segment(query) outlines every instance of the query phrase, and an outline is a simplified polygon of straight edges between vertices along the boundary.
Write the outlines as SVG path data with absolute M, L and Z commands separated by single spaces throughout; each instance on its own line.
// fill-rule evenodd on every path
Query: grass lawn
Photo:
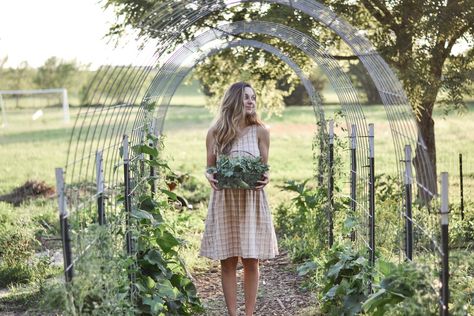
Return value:
M 0 156 L 2 160 L 0 164 L 0 194 L 6 194 L 29 179 L 42 180 L 54 186 L 54 168 L 65 165 L 68 143 L 72 125 L 66 125 L 61 121 L 62 115 L 60 109 L 47 109 L 42 117 L 35 121 L 30 120 L 34 110 L 9 111 L 8 116 L 9 126 L 0 130 Z M 282 184 L 284 180 L 293 179 L 301 180 L 312 176 L 314 167 L 311 146 L 315 128 L 313 108 L 307 107 L 287 107 L 280 118 L 275 116 L 265 120 L 270 127 L 271 135 L 270 162 L 271 168 L 271 183 L 268 188 L 272 202 L 278 202 L 278 185 Z M 205 163 L 204 141 L 207 129 L 214 115 L 202 106 L 193 106 L 171 105 L 165 124 L 166 145 L 165 154 L 170 160 L 170 164 L 176 169 L 187 172 L 201 179 Z M 463 169 L 466 196 L 472 195 L 474 178 L 474 134 L 467 132 L 474 129 L 474 122 L 473 105 L 463 117 L 456 114 L 444 116 L 437 112 L 435 117 L 437 142 L 438 172 L 445 171 L 450 172 L 451 194 L 457 198 L 459 186 L 458 154 L 463 153 Z M 394 158 L 390 132 L 383 107 L 379 106 L 364 107 L 368 123 L 375 123 L 376 173 L 396 173 L 396 162 Z M 189 87 L 176 97 L 190 97 L 192 88 Z M 335 110 L 337 106 L 327 106 L 328 114 Z M 78 108 L 71 108 L 71 116 L 73 120 Z M 344 138 L 345 133 L 339 130 L 337 134 Z

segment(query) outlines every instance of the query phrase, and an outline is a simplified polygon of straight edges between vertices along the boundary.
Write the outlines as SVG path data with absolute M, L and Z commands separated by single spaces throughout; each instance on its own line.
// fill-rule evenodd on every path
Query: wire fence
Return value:
M 322 45 L 306 34 L 277 23 L 257 21 L 243 21 L 220 25 L 196 36 L 185 44 L 178 46 L 180 35 L 197 21 L 215 12 L 246 1 L 203 1 L 196 7 L 192 1 L 162 1 L 142 19 L 141 26 L 148 36 L 142 39 L 144 44 L 156 47 L 154 55 L 141 55 L 128 67 L 103 67 L 98 71 L 87 92 L 88 104 L 95 105 L 82 109 L 77 118 L 71 136 L 66 169 L 56 171 L 66 276 L 68 282 L 95 264 L 101 273 L 94 276 L 113 292 L 113 285 L 103 280 L 103 274 L 124 282 L 133 282 L 133 275 L 104 270 L 107 261 L 133 258 L 134 250 L 133 229 L 130 225 L 130 216 L 142 184 L 154 171 L 144 169 L 143 155 L 135 155 L 130 148 L 145 144 L 147 134 L 161 135 L 171 98 L 182 80 L 199 61 L 225 48 L 240 46 L 252 46 L 276 55 L 290 66 L 302 80 L 312 101 L 319 134 L 321 167 L 318 180 L 327 187 L 331 207 L 328 212 L 328 245 L 332 246 L 338 233 L 334 231 L 335 199 L 342 197 L 348 198 L 357 223 L 350 237 L 357 249 L 367 249 L 369 261 L 373 263 L 381 256 L 400 261 L 411 260 L 425 263 L 442 272 L 439 282 L 433 281 L 433 291 L 439 294 L 440 310 L 444 316 L 448 313 L 448 287 L 447 214 L 446 194 L 440 201 L 437 178 L 430 160 L 428 149 L 422 139 L 407 98 L 398 79 L 366 39 L 355 29 L 318 1 L 268 1 L 292 7 L 309 15 L 338 34 L 365 66 L 383 102 L 393 142 L 396 174 L 393 178 L 378 179 L 374 126 L 368 123 L 355 88 L 337 60 L 331 57 Z M 245 37 L 256 34 L 285 41 L 301 50 L 320 66 L 336 93 L 341 106 L 346 134 L 339 137 L 347 142 L 344 155 L 336 164 L 334 158 L 334 128 L 326 122 L 320 97 L 311 86 L 298 65 L 276 48 L 264 43 Z M 337 163 L 349 166 L 344 179 L 347 191 L 334 192 L 335 184 L 341 180 L 336 172 Z M 463 173 L 472 178 L 471 157 L 464 157 Z M 449 159 L 440 161 L 439 170 L 446 166 L 455 167 Z M 446 193 L 446 175 L 443 174 L 442 194 Z M 103 230 L 104 234 L 97 238 L 96 230 Z

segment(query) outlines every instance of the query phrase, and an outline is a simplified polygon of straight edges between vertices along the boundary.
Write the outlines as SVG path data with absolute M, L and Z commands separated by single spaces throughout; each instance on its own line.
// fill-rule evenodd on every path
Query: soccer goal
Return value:
M 39 107 L 34 105 L 36 99 L 38 99 L 42 96 L 56 96 L 60 98 L 63 112 L 63 119 L 65 123 L 69 123 L 70 119 L 69 109 L 69 105 L 67 89 L 47 89 L 25 90 L 0 90 L 0 109 L 2 113 L 2 127 L 6 127 L 8 125 L 7 110 L 9 108 L 15 108 L 15 106 L 7 106 L 7 101 L 17 102 L 17 108 L 18 106 L 19 99 L 33 99 L 33 106 L 25 106 L 28 107 L 38 108 Z M 33 114 L 32 119 L 34 120 L 41 116 L 43 112 L 42 109 L 45 105 L 41 103 L 38 110 Z

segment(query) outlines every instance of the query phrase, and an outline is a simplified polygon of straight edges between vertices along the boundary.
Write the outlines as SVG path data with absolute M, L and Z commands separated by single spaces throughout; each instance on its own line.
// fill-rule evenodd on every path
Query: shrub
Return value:
M 474 247 L 474 210 L 474 202 L 465 202 L 464 213 L 464 219 L 461 219 L 460 212 L 460 204 L 450 205 L 450 213 L 451 211 L 449 226 L 450 236 L 450 240 L 449 240 L 451 247 L 460 248 L 465 248 L 469 245 Z
M 378 260 L 378 270 L 381 274 L 381 280 L 378 284 L 374 285 L 375 292 L 369 296 L 363 305 L 363 310 L 372 315 L 438 315 L 437 293 L 430 284 L 433 276 L 433 272 L 428 266 L 418 265 L 413 262 L 407 261 L 400 264 L 395 264 Z
M 34 231 L 27 222 L 21 221 L 0 225 L 0 254 L 1 258 L 0 267 L 0 286 L 4 287 L 15 284 L 24 284 L 32 282 L 42 283 L 46 277 L 50 275 L 53 271 L 50 265 L 49 257 L 44 255 L 37 256 L 34 252 L 39 248 L 40 244 L 35 237 Z
M 291 258 L 295 262 L 301 262 L 312 257 L 322 251 L 326 244 L 327 221 L 326 212 L 326 204 L 327 198 L 324 189 L 313 189 L 307 186 L 308 179 L 302 182 L 290 181 L 286 182 L 282 189 L 296 193 L 296 197 L 292 198 L 290 203 L 286 203 L 279 205 L 276 209 L 276 222 L 279 233 L 284 236 L 283 244 L 289 249 Z
M 369 283 L 372 278 L 373 273 L 368 261 L 365 257 L 351 248 L 346 246 L 335 246 L 325 254 L 323 267 L 323 282 L 321 292 L 321 311 L 329 315 L 354 315 L 359 313 L 362 307 L 362 303 L 369 294 Z

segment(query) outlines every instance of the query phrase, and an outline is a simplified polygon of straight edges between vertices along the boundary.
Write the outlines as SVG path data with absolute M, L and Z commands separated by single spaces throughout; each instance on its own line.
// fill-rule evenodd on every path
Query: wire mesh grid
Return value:
M 228 47 L 251 46 L 266 50 L 280 57 L 302 78 L 299 68 L 290 58 L 266 44 L 246 39 L 234 39 L 243 33 L 262 34 L 281 39 L 300 49 L 312 58 L 322 69 L 336 92 L 343 110 L 348 132 L 354 124 L 357 128 L 357 197 L 356 202 L 360 218 L 359 247 L 368 245 L 367 229 L 368 195 L 368 159 L 367 124 L 356 92 L 351 81 L 341 69 L 340 65 L 311 37 L 285 26 L 273 23 L 256 21 L 225 24 L 196 36 L 193 40 L 170 53 L 168 48 L 175 47 L 179 37 L 185 29 L 213 12 L 248 1 L 202 1 L 198 7 L 191 1 L 168 1 L 159 5 L 142 19 L 141 26 L 145 43 L 156 47 L 156 52 L 151 56 L 141 56 L 142 63 L 125 67 L 103 67 L 97 72 L 88 92 L 88 107 L 78 115 L 70 141 L 66 171 L 66 192 L 72 225 L 77 230 L 75 254 L 79 258 L 81 253 L 86 253 L 94 242 L 83 244 L 84 239 L 81 235 L 92 221 L 97 195 L 94 185 L 94 156 L 96 151 L 103 150 L 106 193 L 109 199 L 107 206 L 107 217 L 116 217 L 117 223 L 123 223 L 121 205 L 115 201 L 123 185 L 119 169 L 122 164 L 120 157 L 121 139 L 123 134 L 130 133 L 130 146 L 143 143 L 147 130 L 161 131 L 170 101 L 181 81 L 198 61 Z M 408 101 L 396 76 L 362 34 L 319 2 L 308 1 L 267 1 L 290 6 L 311 16 L 339 35 L 364 65 L 375 84 L 385 108 L 392 135 L 396 160 L 402 162 L 404 145 L 412 145 L 422 162 L 418 167 L 421 172 L 419 177 L 414 179 L 416 187 L 436 197 L 436 192 L 430 191 L 436 184 L 424 143 L 419 136 L 419 132 Z M 435 234 L 438 226 L 436 206 L 434 203 L 430 210 L 422 209 L 414 213 L 413 221 L 419 254 L 434 253 L 439 236 Z M 400 261 L 402 257 L 403 205 L 399 204 L 395 212 L 399 214 L 391 223 L 390 229 L 395 228 L 397 248 L 391 253 L 396 252 Z M 302 79 L 313 102 L 318 120 L 324 121 L 324 114 L 319 98 L 306 79 Z M 214 46 L 206 51 L 202 47 L 224 37 L 227 42 Z M 135 172 L 133 176 L 136 184 L 146 174 Z M 402 167 L 397 163 L 399 185 L 402 178 Z M 326 136 L 325 124 L 321 124 L 322 134 Z

